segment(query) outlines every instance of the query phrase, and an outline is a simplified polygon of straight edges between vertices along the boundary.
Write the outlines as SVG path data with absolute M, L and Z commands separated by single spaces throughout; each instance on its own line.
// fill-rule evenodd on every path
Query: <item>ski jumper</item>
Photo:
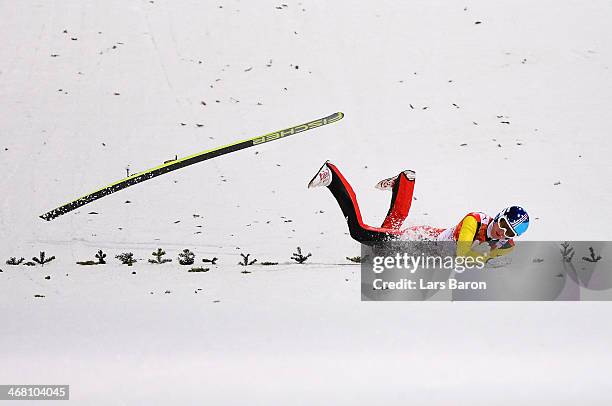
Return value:
M 332 172 L 331 181 L 328 188 L 338 203 L 347 222 L 351 237 L 362 244 L 370 245 L 385 241 L 423 239 L 438 241 L 457 241 L 456 255 L 477 257 L 484 256 L 486 260 L 509 253 L 514 247 L 513 239 L 501 240 L 495 240 L 489 237 L 491 228 L 494 223 L 489 215 L 479 212 L 468 213 L 456 226 L 446 229 L 422 225 L 414 226 L 399 230 L 409 213 L 413 196 L 415 181 L 407 177 L 403 172 L 399 174 L 392 188 L 392 195 L 389 209 L 381 227 L 374 227 L 364 224 L 355 193 L 350 184 L 335 165 L 328 161 L 327 165 Z M 475 242 L 488 244 L 490 250 L 486 255 L 471 249 Z

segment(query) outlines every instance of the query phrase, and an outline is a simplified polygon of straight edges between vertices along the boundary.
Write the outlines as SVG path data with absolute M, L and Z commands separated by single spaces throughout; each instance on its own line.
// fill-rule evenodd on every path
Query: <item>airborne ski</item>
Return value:
M 103 197 L 128 187 L 175 170 L 203 161 L 243 149 L 279 139 L 325 125 L 341 120 L 345 115 L 341 112 L 337 112 L 329 116 L 316 120 L 245 140 L 238 141 L 234 143 L 198 153 L 182 158 L 170 161 L 156 167 L 134 174 L 74 200 L 41 215 L 42 219 L 49 221 L 71 211 Z

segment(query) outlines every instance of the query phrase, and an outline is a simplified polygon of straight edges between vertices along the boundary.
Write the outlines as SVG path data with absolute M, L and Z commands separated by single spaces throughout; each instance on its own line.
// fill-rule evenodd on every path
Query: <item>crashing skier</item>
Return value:
M 415 172 L 410 170 L 403 171 L 396 176 L 380 181 L 375 187 L 382 190 L 391 190 L 392 194 L 390 207 L 381 227 L 372 227 L 363 222 L 355 193 L 351 186 L 335 165 L 327 160 L 308 184 L 309 188 L 324 186 L 328 188 L 337 201 L 347 221 L 351 237 L 362 244 L 371 245 L 396 240 L 414 240 L 453 241 L 457 242 L 456 256 L 482 257 L 486 260 L 508 254 L 514 247 L 513 239 L 526 231 L 529 224 L 529 217 L 526 211 L 518 206 L 509 206 L 492 218 L 483 212 L 470 212 L 456 225 L 447 229 L 421 225 L 400 229 L 408 214 L 411 206 L 415 182 Z

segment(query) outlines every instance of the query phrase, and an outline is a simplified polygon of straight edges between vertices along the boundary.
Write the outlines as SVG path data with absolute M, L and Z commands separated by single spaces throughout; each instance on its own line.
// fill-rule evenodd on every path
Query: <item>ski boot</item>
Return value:
M 397 175 L 390 178 L 384 179 L 377 183 L 374 187 L 380 190 L 392 190 L 395 183 L 398 178 L 402 173 L 406 176 L 408 180 L 413 181 L 415 180 L 416 175 L 415 171 L 411 170 L 406 170 Z
M 325 186 L 326 187 L 330 185 L 332 178 L 332 172 L 326 164 L 330 161 L 326 161 L 322 166 L 317 173 L 311 180 L 308 184 L 308 188 L 313 188 L 321 186 Z

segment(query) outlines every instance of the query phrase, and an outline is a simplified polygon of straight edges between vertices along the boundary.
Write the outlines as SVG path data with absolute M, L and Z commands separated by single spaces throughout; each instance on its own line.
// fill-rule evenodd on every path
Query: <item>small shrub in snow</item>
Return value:
M 157 251 L 153 252 L 151 255 L 155 257 L 155 259 L 149 259 L 148 262 L 150 263 L 157 264 L 161 264 L 165 263 L 170 262 L 173 260 L 171 259 L 166 258 L 162 258 L 166 253 L 165 251 L 158 247 Z
M 80 265 L 89 266 L 94 265 L 98 265 L 98 262 L 92 260 L 88 260 L 86 261 L 77 261 L 76 264 Z
M 562 242 L 561 247 L 562 247 L 560 251 L 564 261 L 567 262 L 571 262 L 575 253 L 569 242 L 567 241 L 563 243 Z
M 26 258 L 21 257 L 20 259 L 16 259 L 16 257 L 11 257 L 10 259 L 6 261 L 6 264 L 9 265 L 18 265 L 22 264 L 25 259 Z
M 297 263 L 301 264 L 305 262 L 312 254 L 310 253 L 309 252 L 306 256 L 302 255 L 302 252 L 300 247 L 297 247 L 297 253 L 293 253 L 293 256 L 290 258 L 296 261 Z
M 42 266 L 46 265 L 45 264 L 50 262 L 54 260 L 55 258 L 55 256 L 53 256 L 46 258 L 45 252 L 43 251 L 39 253 L 39 257 L 33 257 L 32 260 L 33 262 L 38 264 Z
M 590 262 L 597 262 L 603 258 L 599 255 L 596 255 L 594 250 L 593 247 L 589 247 L 590 255 L 590 257 L 582 257 L 583 260 Z
M 84 265 L 89 266 L 93 265 L 106 264 L 106 261 L 103 259 L 107 256 L 106 255 L 102 250 L 98 250 L 98 251 L 94 257 L 98 260 L 96 261 L 91 260 L 83 261 L 77 261 L 76 263 L 79 265 Z
M 180 254 L 179 252 L 179 258 L 178 258 L 180 266 L 181 265 L 193 265 L 195 261 L 195 254 L 188 249 L 184 249 Z
M 188 272 L 207 272 L 211 269 L 209 268 L 196 267 L 189 269 Z
M 243 257 L 242 261 L 238 263 L 239 265 L 243 266 L 247 266 L 252 265 L 257 262 L 257 259 L 253 259 L 252 261 L 249 261 L 249 258 L 251 254 L 246 254 L 241 253 L 240 255 Z
M 98 261 L 98 264 L 106 264 L 106 260 L 105 262 L 106 255 L 102 250 L 98 250 L 97 255 L 96 253 L 95 257 Z
M 216 261 L 219 259 L 217 257 L 213 257 L 212 259 L 203 258 L 202 261 L 202 262 L 207 263 L 211 263 L 212 265 L 216 265 Z
M 130 266 L 131 266 L 138 261 L 133 257 L 134 254 L 130 252 L 126 253 L 122 253 L 114 257 L 120 260 L 122 264 Z

